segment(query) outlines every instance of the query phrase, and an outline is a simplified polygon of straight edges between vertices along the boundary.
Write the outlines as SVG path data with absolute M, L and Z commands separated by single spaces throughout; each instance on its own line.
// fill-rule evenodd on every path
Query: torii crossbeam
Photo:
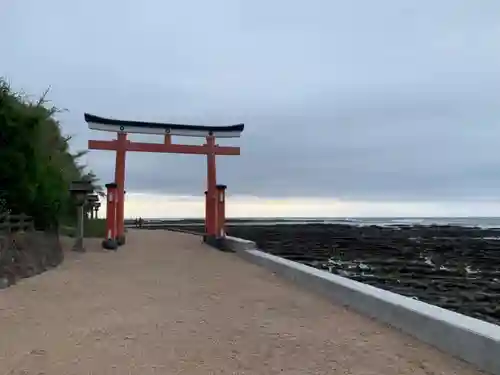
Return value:
M 88 149 L 116 151 L 115 182 L 117 186 L 117 206 L 116 210 L 117 234 L 118 243 L 124 243 L 125 239 L 124 232 L 124 202 L 125 180 L 125 163 L 127 151 L 143 152 L 189 154 L 207 155 L 207 189 L 205 226 L 208 237 L 217 237 L 219 232 L 217 225 L 216 159 L 215 155 L 240 155 L 240 148 L 231 146 L 220 146 L 215 143 L 215 138 L 239 138 L 244 129 L 244 124 L 221 126 L 186 125 L 178 124 L 119 120 L 101 117 L 85 113 L 84 117 L 90 129 L 117 133 L 117 140 L 89 140 Z M 127 133 L 152 134 L 164 135 L 163 143 L 134 142 L 127 139 Z M 202 137 L 206 139 L 205 144 L 199 145 L 172 144 L 172 136 L 179 136 Z

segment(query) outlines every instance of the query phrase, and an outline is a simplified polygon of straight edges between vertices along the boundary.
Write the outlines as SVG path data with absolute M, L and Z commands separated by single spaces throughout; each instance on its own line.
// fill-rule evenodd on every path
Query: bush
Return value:
M 74 203 L 71 198 L 68 190 L 71 180 L 86 178 L 95 184 L 96 178 L 92 173 L 85 173 L 85 168 L 76 161 L 86 152 L 70 153 L 68 142 L 70 138 L 62 135 L 59 122 L 53 116 L 58 112 L 57 108 L 46 105 L 45 94 L 38 101 L 32 101 L 12 91 L 10 87 L 4 80 L 0 79 L 0 197 L 13 214 L 24 213 L 34 218 L 35 226 L 39 229 L 55 228 L 60 222 L 76 216 Z

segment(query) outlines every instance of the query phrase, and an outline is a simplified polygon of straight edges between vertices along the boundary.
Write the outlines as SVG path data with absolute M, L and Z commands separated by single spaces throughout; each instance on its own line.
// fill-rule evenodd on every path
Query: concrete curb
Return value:
M 182 233 L 194 235 L 199 236 L 203 236 L 203 233 L 192 231 L 182 229 L 174 228 L 159 228 L 161 229 L 169 231 Z M 151 229 L 149 228 L 144 228 L 147 229 Z M 154 227 L 153 229 L 155 229 Z
M 202 237 L 205 244 L 220 251 L 225 252 L 230 252 L 232 253 L 236 251 L 230 246 L 228 247 L 228 242 L 224 239 L 220 238 L 216 238 L 204 235 L 203 233 L 177 228 L 161 228 L 164 230 L 181 233 L 193 235 Z M 253 248 L 255 246 L 254 242 L 248 241 L 252 243 Z M 239 238 L 238 240 L 243 241 L 247 241 Z M 234 242 L 229 242 L 230 244 Z M 234 237 L 229 237 L 232 238 Z
M 388 324 L 441 350 L 475 365 L 481 369 L 496 375 L 500 375 L 500 326 L 492 324 L 387 291 L 282 258 L 257 250 L 254 242 L 233 237 L 227 237 L 224 245 L 233 250 L 241 257 L 253 263 L 264 267 L 287 279 L 297 283 L 340 304 L 345 305 L 362 314 Z

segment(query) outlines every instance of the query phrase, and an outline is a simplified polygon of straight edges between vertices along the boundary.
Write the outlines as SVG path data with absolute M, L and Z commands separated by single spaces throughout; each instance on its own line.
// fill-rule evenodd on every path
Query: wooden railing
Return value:
M 28 216 L 24 214 L 15 215 L 9 214 L 0 214 L 0 232 L 7 232 L 9 233 L 23 231 L 29 231 L 34 230 L 34 223 L 32 217 Z

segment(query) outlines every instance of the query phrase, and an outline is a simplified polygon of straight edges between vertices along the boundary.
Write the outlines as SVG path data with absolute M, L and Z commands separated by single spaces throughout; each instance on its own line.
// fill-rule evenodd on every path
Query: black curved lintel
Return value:
M 209 131 L 218 132 L 242 132 L 244 129 L 244 124 L 241 124 L 222 126 L 187 125 L 167 123 L 146 122 L 134 121 L 120 120 L 101 117 L 86 113 L 84 113 L 85 122 L 107 125 L 140 127 L 154 129 L 164 129 L 187 130 Z

